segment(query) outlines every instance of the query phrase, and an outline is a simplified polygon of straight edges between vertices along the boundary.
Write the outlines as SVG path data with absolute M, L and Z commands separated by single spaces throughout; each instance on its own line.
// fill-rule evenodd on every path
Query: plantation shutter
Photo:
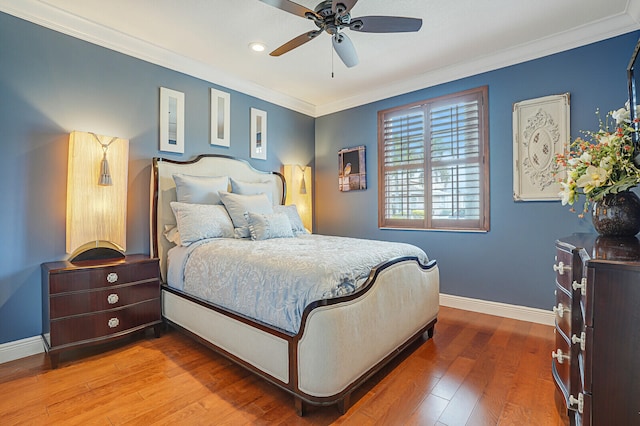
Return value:
M 384 209 L 386 218 L 408 224 L 412 221 L 423 221 L 425 216 L 424 206 L 425 202 L 425 176 L 424 172 L 426 159 L 424 140 L 425 123 L 423 111 L 419 108 L 414 111 L 391 115 L 384 121 L 384 162 L 385 198 Z
M 486 137 L 486 87 L 451 96 L 445 97 L 379 113 L 379 156 L 380 160 L 379 227 L 428 229 L 488 230 L 488 141 Z

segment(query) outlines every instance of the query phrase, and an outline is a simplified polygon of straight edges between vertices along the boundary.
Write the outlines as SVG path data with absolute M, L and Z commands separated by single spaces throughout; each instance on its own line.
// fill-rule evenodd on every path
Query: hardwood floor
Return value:
M 554 400 L 556 390 L 551 377 L 550 358 L 554 340 L 552 327 L 442 307 L 434 338 L 412 347 L 354 393 L 352 407 L 341 417 L 335 407 L 310 407 L 304 419 L 296 416 L 292 396 L 175 331 L 169 331 L 157 340 L 150 335 L 143 338 L 61 355 L 59 369 L 50 371 L 48 359 L 42 354 L 0 365 L 0 417 L 3 425 L 23 424 L 142 425 L 214 424 L 225 425 L 250 424 L 321 425 L 337 424 L 354 425 L 388 424 L 393 425 L 564 425 L 566 420 L 559 416 Z

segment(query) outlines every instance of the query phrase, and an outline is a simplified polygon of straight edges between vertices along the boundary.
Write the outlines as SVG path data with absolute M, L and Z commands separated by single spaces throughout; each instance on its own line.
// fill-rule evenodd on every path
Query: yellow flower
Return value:
M 578 187 L 584 188 L 584 193 L 589 193 L 595 188 L 602 186 L 605 182 L 607 178 L 608 174 L 606 170 L 602 168 L 591 165 L 587 169 L 585 173 L 578 179 L 576 183 Z
M 573 204 L 577 195 L 575 191 L 576 186 L 575 182 L 570 179 L 566 182 L 559 182 L 563 189 L 558 194 L 561 198 L 562 204 L 563 206 L 567 204 Z

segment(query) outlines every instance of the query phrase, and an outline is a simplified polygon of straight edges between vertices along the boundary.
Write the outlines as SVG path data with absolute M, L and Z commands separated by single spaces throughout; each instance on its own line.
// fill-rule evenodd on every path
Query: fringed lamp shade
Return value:
M 284 165 L 284 176 L 287 184 L 286 205 L 295 204 L 304 226 L 308 231 L 312 232 L 313 223 L 312 188 L 311 167 L 307 166 L 291 165 Z
M 128 175 L 128 140 L 78 131 L 70 133 L 69 146 L 67 192 L 66 237 L 66 251 L 71 254 L 71 260 L 79 260 L 123 256 L 126 246 L 127 183 Z

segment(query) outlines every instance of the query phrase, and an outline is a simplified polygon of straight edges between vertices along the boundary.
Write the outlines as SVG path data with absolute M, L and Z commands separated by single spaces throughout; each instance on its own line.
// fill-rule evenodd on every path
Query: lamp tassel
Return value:
M 109 169 L 109 166 L 106 155 L 106 150 L 103 154 L 103 158 L 101 162 L 101 167 L 100 176 L 98 184 L 102 186 L 109 186 L 113 185 L 113 184 Z
M 98 185 L 103 186 L 112 186 L 113 184 L 109 169 L 109 165 L 107 159 L 107 152 L 109 147 L 118 137 L 114 137 L 107 143 L 102 143 L 95 133 L 91 133 L 99 144 L 101 145 L 103 152 L 103 157 L 101 161 L 100 174 Z
M 298 166 L 301 170 L 302 172 L 302 176 L 299 191 L 299 193 L 304 195 L 307 194 L 307 190 L 306 186 L 305 177 L 306 165 L 304 168 L 300 166 Z

